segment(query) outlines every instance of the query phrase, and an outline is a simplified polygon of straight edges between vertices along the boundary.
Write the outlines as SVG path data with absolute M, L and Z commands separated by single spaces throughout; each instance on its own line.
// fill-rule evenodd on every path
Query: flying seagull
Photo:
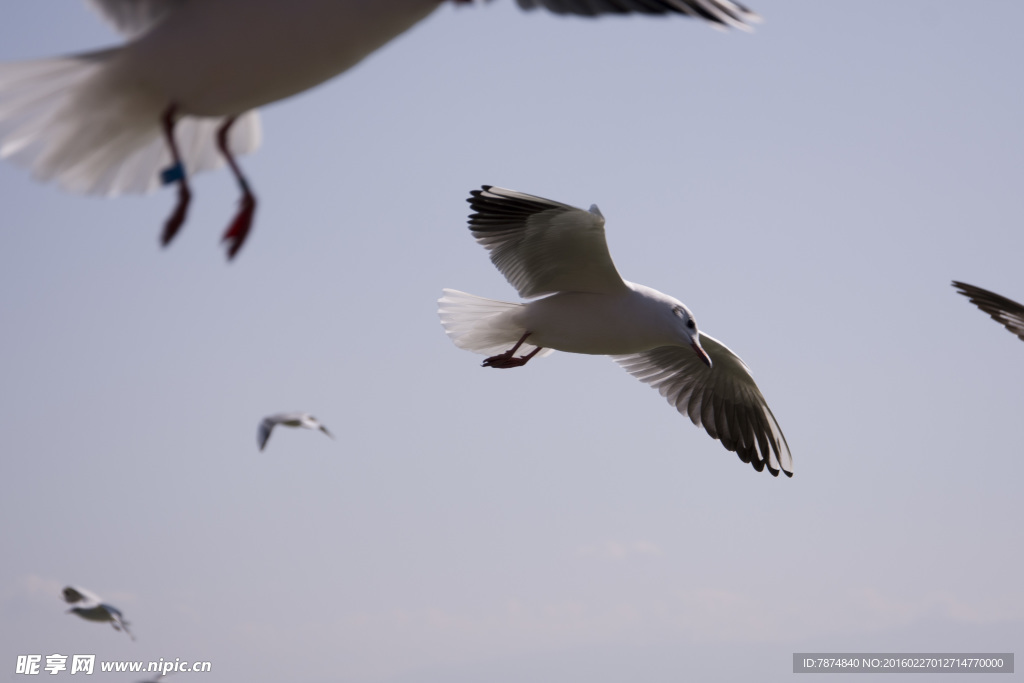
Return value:
M 128 622 L 124 620 L 121 612 L 117 608 L 103 602 L 99 597 L 87 590 L 67 585 L 62 592 L 63 598 L 67 603 L 77 605 L 68 610 L 68 613 L 74 613 L 86 620 L 98 622 L 109 622 L 116 631 L 124 631 L 131 639 L 136 640 L 128 628 Z
M 159 674 L 154 677 L 138 681 L 135 683 L 159 683 L 169 676 L 178 672 L 174 671 L 170 671 L 167 673 L 163 673 Z M 171 662 L 164 662 L 165 666 L 171 665 Z
M 443 0 L 86 0 L 127 39 L 118 47 L 76 55 L 0 65 L 0 155 L 29 167 L 40 180 L 55 180 L 71 191 L 107 195 L 154 190 L 159 184 L 177 185 L 178 200 L 162 231 L 161 242 L 166 246 L 183 226 L 191 199 L 189 175 L 228 164 L 241 190 L 240 207 L 223 236 L 231 260 L 246 241 L 253 221 L 257 200 L 235 157 L 256 150 L 262 137 L 256 108 L 297 94 L 340 74 L 432 13 Z M 611 13 L 676 14 L 700 18 L 716 26 L 746 29 L 760 18 L 741 4 L 729 0 L 517 0 L 522 9 L 542 7 L 556 13 L 592 16 Z M 452 0 L 463 5 L 473 0 Z
M 314 417 L 307 413 L 291 412 L 272 415 L 265 418 L 260 423 L 258 431 L 258 442 L 260 450 L 264 450 L 266 444 L 274 427 L 279 424 L 290 427 L 299 427 L 321 431 L 333 439 L 333 435 Z
M 632 375 L 658 389 L 676 409 L 756 469 L 793 476 L 792 457 L 784 435 L 744 362 L 721 342 L 699 331 L 691 311 L 680 301 L 651 288 L 624 280 L 615 268 L 605 242 L 604 219 L 596 204 L 588 211 L 527 194 L 487 185 L 471 192 L 469 227 L 476 240 L 489 251 L 491 260 L 523 299 L 536 299 L 524 304 L 490 300 L 447 288 L 439 302 L 439 314 L 446 332 L 458 347 L 490 356 L 482 363 L 486 367 L 511 369 L 554 350 L 586 354 L 608 355 Z
M 979 287 L 953 280 L 952 284 L 975 305 L 1024 341 L 1024 305 Z

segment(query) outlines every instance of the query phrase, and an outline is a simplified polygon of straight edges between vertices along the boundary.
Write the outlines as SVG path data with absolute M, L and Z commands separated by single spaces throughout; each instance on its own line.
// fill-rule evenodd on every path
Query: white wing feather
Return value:
M 67 189 L 76 192 L 109 195 L 148 192 L 160 186 L 160 172 L 170 164 L 170 155 L 159 128 L 160 116 L 167 103 L 111 86 L 106 65 L 119 54 L 117 49 L 81 55 L 0 65 L 0 155 L 31 169 L 39 180 L 56 180 Z M 176 136 L 188 174 L 218 168 L 225 163 L 215 144 L 215 134 L 223 119 L 185 117 L 176 126 Z M 251 110 L 238 118 L 229 135 L 229 146 L 236 155 L 254 151 L 262 141 L 258 113 Z
M 617 293 L 629 290 L 613 264 L 605 239 L 604 219 L 596 205 L 587 211 L 557 202 L 510 190 L 484 185 L 482 190 L 472 190 L 469 202 L 474 212 L 469 219 L 469 227 L 477 241 L 489 251 L 491 260 L 524 299 L 559 292 Z
M 102 601 L 100 597 L 88 590 L 74 586 L 66 586 L 62 591 L 63 597 L 66 602 L 70 604 L 79 604 L 80 607 L 87 607 L 98 606 Z
M 700 343 L 712 360 L 713 366 L 708 368 L 689 347 L 666 346 L 635 354 L 612 356 L 614 360 L 635 377 L 657 389 L 682 414 L 688 416 L 695 425 L 702 426 L 712 438 L 720 440 L 722 445 L 761 472 L 766 465 L 775 477 L 781 471 L 791 477 L 793 473 L 792 456 L 782 431 L 744 362 L 721 342 L 701 332 Z

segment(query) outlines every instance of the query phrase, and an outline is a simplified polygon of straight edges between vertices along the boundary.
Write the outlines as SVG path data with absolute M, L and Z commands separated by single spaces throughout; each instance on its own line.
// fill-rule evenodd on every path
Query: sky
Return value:
M 0 465 L 5 492 L 0 497 L 0 665 L 12 679 L 18 654 L 95 654 L 102 661 L 210 661 L 212 672 L 177 674 L 171 681 L 443 683 L 791 680 L 794 652 L 1020 652 L 1024 636 L 1022 457 L 1024 345 L 949 286 L 958 279 L 1024 302 L 1024 174 L 1023 5 L 1009 0 L 834 3 L 750 0 L 765 20 L 753 33 L 723 32 L 684 18 L 563 18 L 500 1 L 442 9 L 343 76 L 263 110 L 264 145 L 241 162 L 260 201 L 253 233 L 233 263 L 217 243 L 236 207 L 237 189 L 225 170 L 195 176 L 190 220 L 166 250 L 157 243 L 174 191 L 109 199 L 71 195 L 8 162 L 0 163 Z M 796 466 L 793 479 L 757 473 L 607 358 L 556 353 L 516 370 L 494 372 L 446 339 L 435 310 L 444 286 L 507 301 L 517 297 L 466 230 L 468 192 L 490 183 L 604 212 L 609 248 L 622 275 L 685 301 L 702 328 L 745 359 L 787 437 Z M 8 5 L 0 26 L 0 62 L 98 49 L 121 40 L 82 2 Z M 66 614 L 60 588 L 82 585 L 123 610 L 138 640 Z M 279 428 L 259 453 L 255 431 L 262 416 L 291 409 L 312 412 L 337 436 Z M 139 674 L 96 674 L 105 681 L 137 681 Z

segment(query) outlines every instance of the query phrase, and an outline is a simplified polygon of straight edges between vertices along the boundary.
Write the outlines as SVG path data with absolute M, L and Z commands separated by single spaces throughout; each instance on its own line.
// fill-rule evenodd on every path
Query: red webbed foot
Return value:
M 514 354 L 529 335 L 531 333 L 526 333 L 512 349 L 501 354 L 489 357 L 483 361 L 482 367 L 488 367 L 505 369 L 523 366 L 538 353 L 543 349 L 538 347 L 528 354 L 523 356 L 516 357 Z
M 239 210 L 229 227 L 222 237 L 222 242 L 227 242 L 227 256 L 229 260 L 233 259 L 246 241 L 252 225 L 256 206 L 256 200 L 253 194 L 246 193 L 241 197 Z

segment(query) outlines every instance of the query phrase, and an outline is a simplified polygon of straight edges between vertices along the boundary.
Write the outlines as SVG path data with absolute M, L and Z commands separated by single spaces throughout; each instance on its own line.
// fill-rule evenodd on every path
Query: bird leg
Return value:
M 514 353 L 518 350 L 525 340 L 530 336 L 531 332 L 526 332 L 511 349 L 503 353 L 485 359 L 482 364 L 483 367 L 503 368 L 510 368 L 523 366 L 543 348 L 538 347 L 528 354 L 524 356 L 514 357 Z
M 162 127 L 164 136 L 172 158 L 172 165 L 161 172 L 161 181 L 166 185 L 173 183 L 178 183 L 178 202 L 170 217 L 166 221 L 161 238 L 161 246 L 167 246 L 184 223 L 191 198 L 191 194 L 184 167 L 174 135 L 175 118 L 177 111 L 177 104 L 170 104 L 162 116 Z
M 237 181 L 242 192 L 239 209 L 235 217 L 222 238 L 222 242 L 228 242 L 228 260 L 233 259 L 245 242 L 251 227 L 256 206 L 256 198 L 251 192 L 248 184 L 228 146 L 228 134 L 237 117 L 232 116 L 227 119 L 218 130 L 217 137 L 218 148 L 226 159 Z

